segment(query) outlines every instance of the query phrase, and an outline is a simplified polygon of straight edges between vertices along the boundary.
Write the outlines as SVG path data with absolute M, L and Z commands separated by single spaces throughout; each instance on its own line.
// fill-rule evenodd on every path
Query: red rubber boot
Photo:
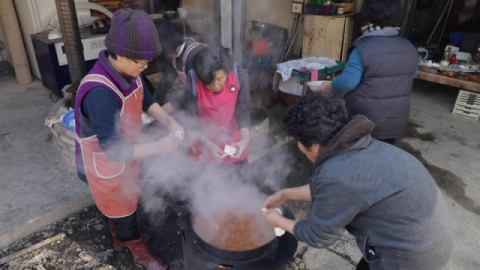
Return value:
M 148 248 L 142 235 L 141 239 L 130 241 L 124 242 L 128 249 L 132 252 L 135 262 L 148 270 L 167 270 L 168 266 L 161 260 L 152 254 L 151 253 Z
M 124 242 L 123 242 L 117 237 L 116 230 L 115 230 L 113 222 L 109 219 L 109 224 L 113 239 L 114 239 L 114 243 L 113 246 L 115 250 L 119 252 L 123 251 L 127 248 Z M 151 236 L 150 234 L 141 234 L 141 237 L 147 242 L 150 240 Z

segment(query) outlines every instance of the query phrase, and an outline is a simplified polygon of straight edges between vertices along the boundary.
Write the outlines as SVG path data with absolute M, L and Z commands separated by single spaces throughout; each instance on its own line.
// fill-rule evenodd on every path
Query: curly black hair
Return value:
M 402 9 L 401 5 L 400 0 L 365 0 L 362 7 L 361 14 L 361 21 L 362 25 L 366 25 L 368 23 L 376 24 L 382 27 L 395 27 L 400 26 L 401 21 L 402 17 Z
M 289 134 L 298 140 L 308 149 L 316 142 L 322 146 L 326 146 L 336 133 L 346 125 L 351 119 L 351 115 L 347 108 L 343 99 L 336 97 L 332 94 L 322 93 L 314 93 L 300 97 L 291 105 L 288 108 L 283 122 Z

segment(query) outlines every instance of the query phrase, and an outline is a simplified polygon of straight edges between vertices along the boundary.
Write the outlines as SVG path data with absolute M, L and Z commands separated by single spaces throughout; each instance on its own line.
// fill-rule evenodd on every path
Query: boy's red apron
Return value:
M 231 145 L 231 143 L 241 141 L 242 137 L 235 115 L 236 104 L 238 96 L 239 83 L 235 71 L 231 71 L 228 75 L 223 88 L 219 92 L 215 93 L 208 89 L 206 85 L 197 77 L 196 82 L 197 102 L 202 130 L 207 139 L 219 146 L 223 152 L 225 145 Z M 197 153 L 191 153 L 195 156 L 201 155 L 204 164 L 209 165 L 220 164 L 220 163 L 211 157 L 211 153 L 204 145 L 197 142 L 194 146 Z M 240 158 L 233 158 L 228 156 L 223 160 L 222 164 L 227 164 L 240 161 L 248 157 L 249 150 L 247 145 Z
M 116 162 L 108 160 L 100 146 L 96 134 L 95 136 L 84 138 L 77 137 L 78 142 L 80 143 L 86 175 L 93 197 L 98 208 L 105 215 L 112 218 L 128 216 L 136 210 L 138 202 L 139 186 L 140 164 L 140 160 L 135 160 L 123 162 Z M 111 89 L 123 100 L 123 104 L 120 114 L 120 125 L 123 141 L 136 144 L 141 131 L 142 123 L 141 115 L 142 111 L 142 105 L 144 94 L 141 79 L 137 77 L 137 84 L 138 88 L 132 92 L 129 96 L 125 97 L 123 95 L 114 84 L 104 77 L 99 75 L 88 75 L 82 80 L 81 84 L 91 81 L 101 82 Z
M 205 44 L 199 43 L 193 43 L 187 47 L 183 56 L 183 72 L 179 71 L 178 70 L 176 64 L 176 57 L 173 57 L 172 62 L 173 65 L 176 71 L 179 78 L 182 82 L 184 85 L 186 82 L 187 74 L 186 76 L 187 71 L 185 70 L 186 68 L 186 63 L 189 53 L 195 48 L 199 46 L 206 46 Z

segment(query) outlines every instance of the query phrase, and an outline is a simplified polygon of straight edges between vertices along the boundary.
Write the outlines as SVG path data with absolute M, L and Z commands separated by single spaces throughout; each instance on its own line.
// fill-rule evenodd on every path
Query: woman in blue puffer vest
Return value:
M 349 56 L 346 67 L 342 74 L 330 82 L 324 83 L 318 91 L 335 91 L 345 93 L 345 101 L 352 114 L 363 114 L 376 124 L 372 134 L 373 138 L 395 145 L 396 139 L 403 137 L 409 120 L 411 99 L 411 91 L 413 80 L 417 73 L 418 55 L 417 50 L 411 42 L 400 36 L 398 26 L 401 20 L 401 5 L 399 0 L 366 0 L 363 5 L 361 15 L 363 35 L 353 42 L 349 50 Z

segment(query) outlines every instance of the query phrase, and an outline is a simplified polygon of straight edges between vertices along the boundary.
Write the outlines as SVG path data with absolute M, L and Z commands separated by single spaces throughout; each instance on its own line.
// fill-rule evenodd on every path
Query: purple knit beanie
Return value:
M 161 54 L 161 43 L 160 45 L 158 34 L 151 18 L 148 14 L 140 10 L 133 10 L 128 8 L 126 9 L 121 9 L 115 12 L 112 18 L 111 27 L 105 41 L 106 48 L 111 52 L 131 59 L 148 60 L 155 58 Z

